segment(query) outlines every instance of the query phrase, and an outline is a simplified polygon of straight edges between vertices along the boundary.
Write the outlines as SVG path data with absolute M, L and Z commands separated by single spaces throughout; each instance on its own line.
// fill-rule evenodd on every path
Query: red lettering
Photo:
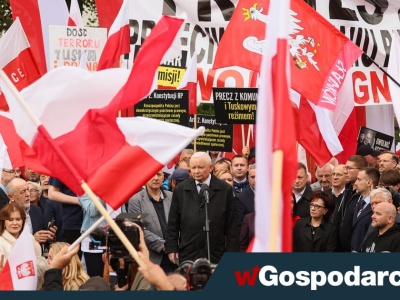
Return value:
M 235 271 L 235 275 L 237 283 L 240 286 L 244 286 L 245 284 L 249 286 L 254 286 L 260 270 L 260 267 L 256 266 L 250 271 L 245 271 L 241 272 L 239 271 Z
M 227 86 L 225 84 L 228 78 L 232 78 L 234 79 L 236 84 L 235 85 L 236 88 L 240 88 L 244 87 L 244 83 L 242 74 L 239 72 L 235 70 L 224 70 L 219 76 L 217 82 L 217 87 L 223 87 Z

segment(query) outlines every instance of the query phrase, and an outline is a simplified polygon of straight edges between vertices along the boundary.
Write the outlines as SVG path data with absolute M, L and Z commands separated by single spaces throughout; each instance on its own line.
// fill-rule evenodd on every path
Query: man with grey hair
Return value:
M 392 195 L 388 189 L 384 188 L 379 188 L 372 190 L 370 194 L 370 203 L 373 213 L 376 206 L 381 203 L 389 203 L 393 204 L 393 202 Z M 374 228 L 371 223 L 365 236 L 364 241 L 364 243 L 369 236 L 374 230 Z M 398 213 L 397 212 L 395 220 L 397 224 L 400 224 L 400 214 Z
M 316 172 L 316 177 L 319 183 L 320 187 L 322 191 L 327 191 L 332 185 L 332 174 L 334 166 L 331 164 L 329 163 L 321 167 L 317 167 Z
M 248 178 L 249 184 L 250 185 L 243 189 L 243 191 L 235 196 L 235 199 L 237 207 L 237 213 L 236 213 L 239 231 L 240 232 L 245 215 L 254 212 L 254 201 L 255 193 L 256 171 L 256 165 L 253 164 L 249 166 Z
M 15 202 L 25 208 L 27 217 L 27 225 L 29 226 L 30 232 L 34 237 L 38 243 L 43 244 L 49 240 L 53 240 L 55 236 L 56 229 L 55 225 L 50 231 L 44 230 L 45 228 L 43 221 L 43 215 L 41 210 L 38 206 L 30 204 L 30 192 L 28 183 L 24 179 L 20 178 L 13 178 L 6 186 L 7 193 L 10 200 L 10 202 Z
M 396 223 L 395 219 L 397 214 L 395 206 L 391 203 L 386 202 L 382 202 L 375 205 L 371 224 L 374 230 L 368 237 L 361 247 L 361 252 L 400 252 L 400 226 Z
M 199 258 L 205 258 L 210 257 L 211 263 L 218 263 L 224 252 L 239 252 L 239 236 L 236 218 L 236 206 L 233 200 L 233 191 L 230 185 L 211 174 L 213 168 L 210 156 L 204 152 L 195 152 L 190 159 L 190 165 L 192 178 L 187 179 L 174 188 L 168 221 L 167 238 L 165 245 L 165 251 L 172 262 L 179 265 L 179 262 L 190 260 L 194 261 Z M 206 211 L 209 222 L 206 226 Z M 208 198 L 207 196 L 203 189 L 208 189 Z M 207 246 L 207 238 L 209 235 L 209 243 Z M 208 253 L 208 247 L 209 245 L 210 253 Z M 206 197 L 208 200 L 206 205 Z

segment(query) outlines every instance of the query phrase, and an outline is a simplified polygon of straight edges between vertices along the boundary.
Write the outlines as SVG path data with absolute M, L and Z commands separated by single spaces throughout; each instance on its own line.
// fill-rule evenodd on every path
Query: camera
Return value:
M 118 287 L 123 287 L 128 283 L 129 289 L 131 282 L 132 266 L 137 267 L 136 261 L 135 261 L 114 231 L 110 226 L 107 231 L 105 240 L 106 244 L 107 260 L 112 269 L 116 272 Z M 115 222 L 136 250 L 139 250 L 140 236 L 139 228 L 132 223 L 139 225 L 143 230 L 142 214 L 128 213 L 121 213 L 115 218 Z M 102 238 L 98 238 L 98 240 L 102 241 Z
M 202 290 L 205 286 L 214 270 L 216 266 L 210 263 L 209 259 L 203 258 L 199 258 L 195 261 L 187 260 L 182 262 L 176 272 L 185 277 L 187 281 L 188 290 Z

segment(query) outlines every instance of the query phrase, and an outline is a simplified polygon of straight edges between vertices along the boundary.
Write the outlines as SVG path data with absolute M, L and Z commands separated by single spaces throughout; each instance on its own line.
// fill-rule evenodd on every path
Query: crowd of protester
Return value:
M 2 170 L 0 189 L 0 268 L 4 264 L 24 227 L 28 226 L 37 258 L 38 280 L 38 289 L 55 290 L 184 290 L 191 287 L 183 264 L 192 267 L 206 262 L 215 267 L 225 252 L 246 251 L 254 235 L 256 172 L 255 148 L 244 147 L 242 153 L 230 159 L 224 158 L 217 152 L 195 152 L 185 148 L 171 175 L 160 170 L 118 210 L 114 211 L 100 199 L 103 206 L 115 217 L 121 213 L 143 215 L 140 226 L 134 223 L 126 225 L 138 227 L 140 239 L 137 249 L 144 264 L 140 267 L 134 260 L 129 262 L 127 281 L 122 284 L 111 280 L 119 270 L 113 270 L 109 253 L 98 247 L 93 248 L 94 238 L 89 236 L 84 239 L 79 246 L 68 252 L 67 248 L 102 216 L 87 195 L 79 197 L 57 179 L 25 168 L 23 174 L 19 168 Z M 399 159 L 396 154 L 388 151 L 380 152 L 361 142 L 355 155 L 349 157 L 344 165 L 333 159 L 325 165 L 309 171 L 307 166 L 299 162 L 296 178 L 292 185 L 293 199 L 293 252 L 400 252 L 400 246 L 400 186 Z

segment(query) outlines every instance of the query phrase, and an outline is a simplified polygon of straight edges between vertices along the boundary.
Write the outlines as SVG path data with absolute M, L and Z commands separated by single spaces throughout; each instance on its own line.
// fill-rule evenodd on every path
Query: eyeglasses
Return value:
M 3 173 L 4 172 L 11 174 L 15 174 L 20 175 L 21 173 L 21 171 L 20 170 L 16 170 L 12 169 L 14 170 L 9 170 L 3 169 Z
M 359 169 L 361 168 L 353 167 L 344 166 L 344 169 L 347 170 Z
M 310 208 L 313 208 L 317 210 L 323 208 L 324 208 L 326 207 L 315 204 L 310 204 Z
M 40 191 L 37 189 L 30 189 L 29 192 L 32 193 Z

